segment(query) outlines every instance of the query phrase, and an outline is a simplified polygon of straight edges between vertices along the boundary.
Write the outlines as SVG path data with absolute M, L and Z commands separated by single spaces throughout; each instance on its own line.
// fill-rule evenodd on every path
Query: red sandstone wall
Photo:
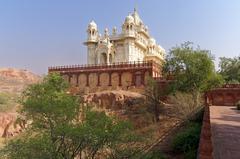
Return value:
M 153 74 L 161 74 L 156 70 L 160 70 L 159 66 L 153 62 L 146 62 L 142 61 L 144 62 L 122 63 L 110 65 L 97 65 L 75 66 L 71 66 L 49 67 L 49 73 L 54 72 L 59 72 L 63 76 L 65 80 L 69 82 L 75 91 L 83 92 L 93 92 L 105 90 L 115 90 L 119 88 L 126 90 L 138 88 L 143 88 L 146 83 L 148 76 L 153 77 Z
M 240 102 L 240 84 L 227 84 L 229 85 L 224 85 L 224 86 L 220 88 L 216 88 L 212 90 L 207 92 L 207 97 L 206 102 L 210 104 L 211 105 L 221 105 L 230 106 L 235 105 L 239 100 Z
M 205 107 L 203 119 L 201 132 L 200 137 L 200 139 L 198 151 L 198 159 L 213 159 L 213 151 L 212 142 L 211 131 L 210 116 L 209 105 L 205 106 Z

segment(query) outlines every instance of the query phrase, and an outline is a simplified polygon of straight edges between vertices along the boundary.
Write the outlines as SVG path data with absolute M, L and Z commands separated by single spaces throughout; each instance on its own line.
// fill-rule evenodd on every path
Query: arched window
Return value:
M 112 64 L 113 62 L 113 58 L 112 54 L 109 54 L 109 63 Z
M 101 53 L 100 60 L 100 64 L 107 64 L 107 57 L 106 53 Z
M 133 27 L 131 26 L 133 25 L 130 25 L 130 29 L 131 31 Z

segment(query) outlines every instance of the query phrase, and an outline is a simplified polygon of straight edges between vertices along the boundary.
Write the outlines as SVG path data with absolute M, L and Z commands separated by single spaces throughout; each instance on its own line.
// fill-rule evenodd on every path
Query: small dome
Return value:
M 134 18 L 130 15 L 128 15 L 125 19 L 125 23 L 134 23 Z
M 91 21 L 88 26 L 89 29 L 96 29 L 97 31 L 97 24 L 93 21 Z

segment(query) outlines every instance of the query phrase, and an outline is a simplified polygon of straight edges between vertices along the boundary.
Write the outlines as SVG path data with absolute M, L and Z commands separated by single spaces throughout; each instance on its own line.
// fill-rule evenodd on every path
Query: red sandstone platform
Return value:
M 212 135 L 213 151 L 213 155 L 214 159 L 240 159 L 240 110 L 236 110 L 236 106 L 210 106 L 210 118 Z

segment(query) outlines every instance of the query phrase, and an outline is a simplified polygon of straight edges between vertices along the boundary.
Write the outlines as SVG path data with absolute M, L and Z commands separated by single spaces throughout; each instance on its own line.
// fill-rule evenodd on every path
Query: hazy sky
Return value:
M 105 27 L 107 26 L 111 32 L 113 26 L 117 26 L 119 32 L 122 24 L 126 16 L 137 6 L 140 16 L 145 24 L 149 27 L 150 33 L 167 52 L 172 47 L 187 41 L 191 41 L 198 45 L 202 48 L 211 50 L 216 58 L 223 56 L 232 57 L 236 56 L 240 54 L 240 0 L 138 0 L 115 0 L 117 1 L 109 0 L 0 0 L 0 67 L 12 67 L 28 69 L 36 73 L 42 74 L 47 72 L 47 67 L 53 65 L 80 64 L 86 63 L 86 49 L 83 43 L 86 38 L 86 29 L 89 22 L 93 19 L 97 24 L 99 29 L 102 34 Z

